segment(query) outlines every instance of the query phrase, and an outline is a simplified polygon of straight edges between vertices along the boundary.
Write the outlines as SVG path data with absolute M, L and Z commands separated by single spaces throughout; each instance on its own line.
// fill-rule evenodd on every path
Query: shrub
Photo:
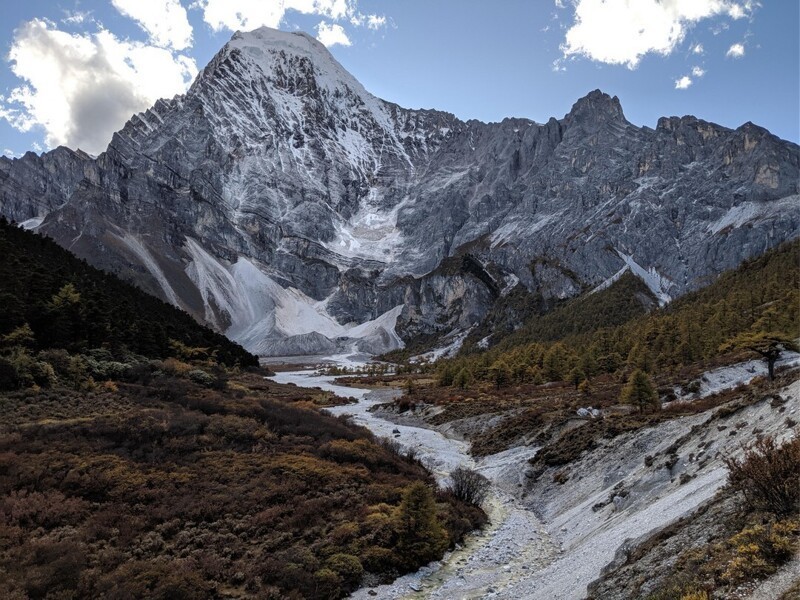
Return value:
M 333 599 L 341 597 L 340 585 L 341 581 L 338 575 L 332 570 L 328 568 L 324 568 L 317 571 L 314 575 L 314 596 L 318 598 Z
M 326 566 L 340 577 L 345 587 L 350 590 L 357 588 L 364 573 L 363 566 L 357 557 L 348 554 L 338 553 L 331 556 L 326 562 Z
M 131 365 L 111 360 L 99 360 L 90 356 L 84 358 L 90 375 L 97 380 L 117 380 L 122 378 Z
M 490 486 L 490 482 L 486 477 L 474 470 L 463 467 L 457 467 L 451 474 L 451 489 L 456 498 L 470 504 L 478 506 L 482 504 L 488 493 Z
M 43 492 L 28 492 L 22 491 L 14 491 L 0 499 L 0 523 L 17 526 L 52 528 L 58 526 L 78 523 L 88 510 L 89 504 L 82 499 L 68 497 L 56 490 L 47 490 Z
M 210 420 L 207 427 L 207 432 L 219 437 L 229 443 L 236 444 L 243 444 L 246 446 L 251 446 L 256 443 L 274 438 L 276 436 L 269 429 L 256 419 L 242 417 L 235 415 L 214 415 Z
M 47 363 L 35 359 L 27 350 L 20 347 L 15 347 L 7 359 L 15 371 L 19 385 L 22 387 L 31 387 L 35 385 L 41 387 L 50 387 L 56 382 L 56 375 L 51 365 Z
M 27 558 L 25 588 L 29 598 L 64 598 L 75 597 L 71 592 L 77 588 L 82 573 L 86 566 L 86 547 L 71 541 L 53 541 L 49 539 L 33 543 L 23 549 Z
M 0 357 L 0 391 L 11 391 L 19 389 L 20 385 L 20 381 L 16 370 L 11 362 L 5 358 Z
M 731 538 L 729 542 L 735 550 L 735 554 L 721 578 L 730 584 L 766 577 L 777 571 L 778 566 L 790 559 L 796 549 L 798 532 L 800 534 L 800 520 L 788 519 L 764 525 L 758 524 L 746 528 Z
M 371 572 L 376 573 L 389 572 L 395 567 L 396 563 L 395 553 L 391 549 L 375 546 L 365 549 L 361 556 L 361 560 L 364 566 Z
M 94 587 L 87 597 L 124 598 L 147 598 L 155 600 L 201 600 L 211 596 L 209 584 L 195 571 L 186 565 L 176 561 L 169 563 L 164 562 L 130 561 L 121 565 L 114 571 L 104 575 L 93 581 Z
M 733 457 L 723 458 L 729 470 L 729 485 L 734 489 L 742 492 L 750 508 L 771 512 L 777 515 L 786 515 L 796 512 L 800 503 L 800 438 L 796 438 L 779 447 L 771 437 L 763 437 L 747 448 L 741 460 Z
M 38 360 L 48 363 L 51 365 L 58 379 L 64 384 L 76 389 L 80 389 L 84 388 L 89 380 L 88 366 L 86 361 L 83 357 L 70 355 L 66 350 L 60 349 L 52 349 L 41 352 L 37 355 Z
M 189 379 L 196 383 L 205 387 L 210 387 L 214 385 L 215 381 L 214 377 L 208 373 L 200 369 L 195 369 L 188 372 Z
M 163 369 L 168 373 L 178 376 L 188 376 L 189 372 L 192 371 L 192 366 L 189 364 L 172 357 L 163 360 Z

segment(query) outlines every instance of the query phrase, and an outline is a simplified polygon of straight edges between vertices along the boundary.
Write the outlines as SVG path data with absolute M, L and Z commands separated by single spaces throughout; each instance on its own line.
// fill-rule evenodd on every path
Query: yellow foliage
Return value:
M 798 536 L 800 532 L 800 519 L 786 519 L 766 525 L 757 524 L 746 528 L 730 538 L 729 542 L 734 549 L 734 558 L 730 561 L 721 578 L 731 584 L 742 581 L 755 579 L 767 576 L 774 572 L 779 564 L 790 558 L 798 546 Z
M 348 480 L 353 482 L 369 482 L 369 471 L 362 465 L 343 465 L 331 462 L 306 454 L 284 454 L 275 456 L 271 461 L 270 466 L 271 471 L 282 473 L 286 476 L 293 476 L 310 483 L 331 482 L 338 480 Z
M 371 515 L 379 514 L 388 516 L 393 514 L 394 508 L 390 505 L 384 502 L 377 504 L 368 506 L 367 509 L 368 513 Z
M 186 360 L 198 361 L 199 360 L 207 360 L 216 356 L 216 350 L 211 352 L 209 348 L 195 347 L 191 347 L 177 340 L 170 340 L 169 345 L 179 358 Z
M 251 390 L 246 386 L 240 383 L 233 381 L 229 381 L 227 387 L 231 392 L 235 392 L 239 391 L 245 394 L 252 394 Z
M 170 357 L 164 360 L 162 364 L 164 370 L 168 373 L 179 376 L 186 376 L 193 368 L 191 365 L 175 358 Z
M 361 462 L 369 464 L 373 462 L 376 450 L 373 444 L 367 440 L 361 439 L 352 441 L 344 440 L 334 440 L 324 445 L 322 450 L 327 453 L 338 462 Z

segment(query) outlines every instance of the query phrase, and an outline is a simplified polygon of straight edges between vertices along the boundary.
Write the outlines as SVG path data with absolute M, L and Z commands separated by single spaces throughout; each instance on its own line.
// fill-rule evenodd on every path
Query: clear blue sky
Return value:
M 191 0 L 159 0 L 142 10 L 139 0 L 1 0 L 4 18 L 0 24 L 3 52 L 0 69 L 0 153 L 15 154 L 65 143 L 98 152 L 132 112 L 145 108 L 155 98 L 181 92 L 236 29 L 268 24 L 289 30 L 302 29 L 318 36 L 338 59 L 375 95 L 410 108 L 434 108 L 449 111 L 464 119 L 499 120 L 507 116 L 526 117 L 542 122 L 565 114 L 577 98 L 596 88 L 620 97 L 628 121 L 654 127 L 659 116 L 690 114 L 734 128 L 750 120 L 795 143 L 800 139 L 800 3 L 794 0 L 635 0 L 504 0 L 496 3 L 484 0 L 284 0 L 288 10 L 269 0 Z

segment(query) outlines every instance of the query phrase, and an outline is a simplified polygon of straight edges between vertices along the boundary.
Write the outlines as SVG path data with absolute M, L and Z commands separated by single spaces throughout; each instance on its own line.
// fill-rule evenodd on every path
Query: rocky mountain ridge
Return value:
M 116 272 L 211 324 L 256 353 L 269 354 L 332 352 L 354 349 L 372 353 L 393 349 L 419 334 L 455 335 L 479 323 L 499 297 L 522 285 L 531 294 L 564 298 L 604 285 L 629 270 L 643 279 L 661 302 L 705 284 L 719 272 L 800 234 L 800 148 L 750 123 L 732 130 L 691 117 L 661 118 L 654 130 L 627 122 L 618 99 L 595 90 L 577 102 L 565 117 L 538 124 L 526 119 L 507 119 L 500 123 L 464 122 L 445 112 L 405 109 L 370 95 L 313 37 L 264 29 L 234 35 L 197 78 L 189 91 L 133 117 L 97 159 L 64 148 L 15 160 L 0 159 L 0 212 L 53 238 L 94 265 Z

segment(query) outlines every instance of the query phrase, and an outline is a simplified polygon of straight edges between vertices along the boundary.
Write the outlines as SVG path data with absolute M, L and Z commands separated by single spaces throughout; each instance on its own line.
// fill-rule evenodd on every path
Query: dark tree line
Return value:
M 58 348 L 77 353 L 96 348 L 107 348 L 114 354 L 125 351 L 152 358 L 164 358 L 175 355 L 174 341 L 190 347 L 208 348 L 218 362 L 226 365 L 257 366 L 257 358 L 223 336 L 199 324 L 188 314 L 124 282 L 115 276 L 92 267 L 63 249 L 50 239 L 21 229 L 0 217 L 0 338 L 28 326 L 32 336 L 26 343 L 35 351 Z

